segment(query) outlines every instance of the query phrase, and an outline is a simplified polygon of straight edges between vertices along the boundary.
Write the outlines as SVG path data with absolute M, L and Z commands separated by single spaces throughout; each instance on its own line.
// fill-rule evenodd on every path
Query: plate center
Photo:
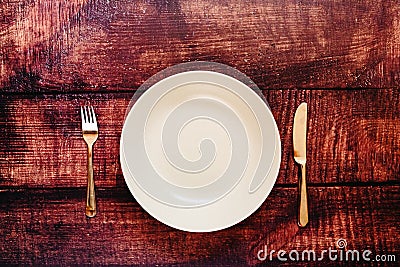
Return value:
M 182 126 L 176 139 L 172 136 L 162 142 L 154 129 L 147 129 L 145 140 L 146 151 L 156 171 L 165 181 L 176 186 L 184 188 L 199 188 L 209 185 L 219 179 L 225 173 L 231 159 L 232 154 L 231 139 L 225 128 L 212 118 L 204 117 L 198 117 L 189 121 Z M 175 165 L 168 160 L 163 143 L 177 143 L 178 153 L 189 163 L 193 163 L 200 162 L 202 158 L 207 154 L 209 158 L 204 166 L 197 168 L 190 169 Z M 155 108 L 152 112 L 158 117 L 164 112 Z

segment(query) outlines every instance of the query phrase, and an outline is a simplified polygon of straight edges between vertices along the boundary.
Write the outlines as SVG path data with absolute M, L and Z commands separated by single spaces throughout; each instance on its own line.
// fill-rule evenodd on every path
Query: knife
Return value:
M 305 227 L 308 223 L 308 205 L 307 200 L 306 177 L 306 146 L 307 124 L 307 103 L 301 103 L 297 109 L 294 117 L 293 134 L 294 158 L 297 163 L 301 165 L 301 178 L 299 182 L 299 186 L 300 196 L 299 200 L 298 221 L 298 225 L 301 227 Z

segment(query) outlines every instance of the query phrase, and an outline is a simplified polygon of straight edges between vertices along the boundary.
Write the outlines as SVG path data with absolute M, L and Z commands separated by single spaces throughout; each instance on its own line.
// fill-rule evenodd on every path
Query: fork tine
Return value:
M 85 120 L 86 123 L 89 123 L 89 119 L 87 110 L 87 106 L 84 106 L 84 110 Z
M 81 110 L 81 115 L 82 125 L 82 127 L 85 122 L 85 119 L 83 107 L 81 105 L 80 112 Z
M 92 121 L 90 120 L 91 116 L 89 109 L 88 111 L 88 106 L 85 106 L 85 113 L 86 117 L 86 121 L 88 124 Z
M 88 123 L 87 109 L 85 105 L 83 108 L 84 119 L 85 123 Z
M 90 110 L 88 106 L 86 106 L 86 113 L 87 119 L 87 123 L 91 123 L 91 115 Z
M 92 111 L 92 107 L 90 106 L 88 106 L 88 111 L 90 119 L 90 123 L 93 124 L 93 117 L 94 115 Z
M 90 123 L 94 122 L 92 120 L 92 115 L 91 111 L 90 106 L 85 107 L 87 108 L 88 118 L 88 122 Z
M 93 106 L 91 106 L 92 120 L 93 123 L 97 125 L 96 114 L 95 114 Z

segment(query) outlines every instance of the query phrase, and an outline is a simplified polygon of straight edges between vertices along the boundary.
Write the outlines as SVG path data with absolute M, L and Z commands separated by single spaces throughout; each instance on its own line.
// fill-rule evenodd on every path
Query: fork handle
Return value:
M 87 217 L 93 217 L 95 216 L 97 212 L 96 207 L 95 190 L 94 186 L 93 167 L 93 154 L 92 145 L 88 145 L 88 166 L 87 164 L 88 170 L 88 176 L 87 195 L 86 208 L 85 213 Z
M 309 223 L 308 214 L 307 191 L 306 184 L 306 167 L 305 163 L 301 165 L 301 173 L 302 171 L 301 179 L 299 184 L 300 196 L 299 210 L 298 219 L 298 224 L 300 227 L 304 227 Z

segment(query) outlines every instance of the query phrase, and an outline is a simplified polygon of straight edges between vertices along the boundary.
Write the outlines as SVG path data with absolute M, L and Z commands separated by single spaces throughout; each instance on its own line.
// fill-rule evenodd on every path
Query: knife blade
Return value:
M 307 128 L 307 103 L 301 103 L 297 109 L 294 117 L 293 134 L 294 160 L 301 166 L 301 178 L 299 181 L 299 192 L 300 190 L 298 217 L 298 225 L 301 227 L 305 227 L 308 223 L 308 204 L 307 199 L 306 176 L 306 150 Z

